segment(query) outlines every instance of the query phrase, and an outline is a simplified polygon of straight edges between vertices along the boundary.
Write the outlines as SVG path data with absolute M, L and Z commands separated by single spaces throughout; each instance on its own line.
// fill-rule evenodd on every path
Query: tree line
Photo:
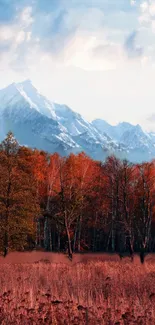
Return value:
M 50 154 L 38 150 L 20 146 L 10 131 L 0 146 L 0 251 L 4 256 L 10 251 L 19 250 L 43 249 L 49 251 L 67 251 L 71 258 L 73 252 L 82 252 L 86 251 L 99 252 L 118 252 L 122 254 L 128 251 L 132 256 L 134 252 L 155 252 L 155 161 L 138 164 L 132 164 L 125 160 L 122 161 L 113 156 L 107 158 L 105 162 L 94 161 L 83 153 L 77 155 L 71 154 L 67 157 L 62 157 L 56 153 Z

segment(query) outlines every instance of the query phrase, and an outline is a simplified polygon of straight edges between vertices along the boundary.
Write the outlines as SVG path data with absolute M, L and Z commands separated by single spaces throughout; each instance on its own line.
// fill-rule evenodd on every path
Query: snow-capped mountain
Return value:
M 102 159 L 108 155 L 106 154 L 115 154 L 119 156 L 121 152 L 124 152 L 123 147 L 121 147 L 117 144 L 105 133 L 101 134 L 93 124 L 85 120 L 80 114 L 75 112 L 65 105 L 53 104 L 54 105 L 57 121 L 63 125 L 66 129 L 68 133 L 72 136 L 73 140 L 78 144 L 80 148 L 95 159 Z
M 0 91 L 0 105 L 1 109 L 5 109 L 6 106 L 9 102 L 9 106 L 10 106 L 20 102 L 18 101 L 22 98 L 26 102 L 28 103 L 30 108 L 35 110 L 40 113 L 50 118 L 52 117 L 55 118 L 55 114 L 54 109 L 51 102 L 41 95 L 39 93 L 32 84 L 30 80 L 27 80 L 22 83 L 14 83 L 5 88 Z
M 125 122 L 120 123 L 117 125 L 113 126 L 109 124 L 103 120 L 97 119 L 92 122 L 92 123 L 98 130 L 101 134 L 104 134 L 105 130 L 111 137 L 111 138 L 122 146 L 123 144 L 126 149 L 127 153 L 127 157 L 130 161 L 137 162 L 148 161 L 155 158 L 155 135 L 143 131 L 140 125 L 133 125 L 129 123 Z
M 64 126 L 71 135 L 75 136 L 85 132 L 89 130 L 94 128 L 91 124 L 84 119 L 81 115 L 75 112 L 67 106 L 54 103 L 55 113 L 58 121 Z
M 0 139 L 2 140 L 8 131 L 11 130 L 15 135 L 20 144 L 27 145 L 31 147 L 34 147 L 52 152 L 57 151 L 62 154 L 68 153 L 72 150 L 76 152 L 78 150 L 78 146 L 73 140 L 71 136 L 67 133 L 65 128 L 57 121 L 53 106 L 51 102 L 47 100 L 44 96 L 40 95 L 37 91 L 32 85 L 30 81 L 27 81 L 22 83 L 16 84 L 15 83 L 0 91 Z
M 135 126 L 126 122 L 120 123 L 114 127 L 103 120 L 96 120 L 91 123 L 87 121 L 80 115 L 67 106 L 54 103 L 42 96 L 32 84 L 29 79 L 21 83 L 14 83 L 4 89 L 0 90 L 0 142 L 4 139 L 8 131 L 12 131 L 20 144 L 44 150 L 52 153 L 57 152 L 62 155 L 67 155 L 72 152 L 77 153 L 83 151 L 88 155 L 98 160 L 103 160 L 108 156 L 113 154 L 122 159 L 126 158 L 134 162 L 140 162 L 145 160 L 149 160 L 155 157 L 155 135 L 146 133 L 142 129 L 139 125 Z
M 92 125 L 95 126 L 98 131 L 102 134 L 104 134 L 106 132 L 112 139 L 118 141 L 116 142 L 120 142 L 122 135 L 123 137 L 124 132 L 132 130 L 134 126 L 131 124 L 127 122 L 123 122 L 118 124 L 114 126 L 111 125 L 105 121 L 101 119 L 97 119 L 93 121 L 92 120 Z
M 21 144 L 52 152 L 50 153 L 57 152 L 63 155 L 67 155 L 72 152 L 77 153 L 83 150 L 94 158 L 103 160 L 107 155 L 114 154 L 119 155 L 122 149 L 112 141 L 108 134 L 101 135 L 95 127 L 84 119 L 81 115 L 73 111 L 68 106 L 53 103 L 40 94 L 30 81 L 28 80 L 22 83 L 14 83 L 4 89 L 0 90 L 0 141 L 4 138 L 8 131 L 12 131 L 19 142 Z

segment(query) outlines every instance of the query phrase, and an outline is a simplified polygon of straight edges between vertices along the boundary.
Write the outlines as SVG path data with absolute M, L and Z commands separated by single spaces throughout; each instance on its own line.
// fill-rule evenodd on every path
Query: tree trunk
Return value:
M 145 255 L 145 246 L 142 242 L 142 245 L 140 253 L 140 260 L 142 264 L 144 263 Z
M 134 250 L 134 240 L 130 231 L 129 236 L 129 250 L 131 258 L 131 260 L 133 260 Z
M 4 256 L 5 258 L 8 253 L 8 234 L 6 229 L 4 236 Z
M 71 242 L 70 233 L 67 227 L 67 231 L 68 243 L 68 255 L 71 260 L 72 258 L 72 251 Z
M 78 229 L 79 220 L 78 218 L 76 225 L 76 227 L 74 235 L 73 249 L 73 252 L 75 252 L 76 248 L 77 235 Z
M 68 242 L 68 256 L 71 260 L 72 258 L 72 252 L 71 241 L 69 229 L 67 220 L 66 211 L 65 212 L 65 224 L 67 236 Z
M 93 252 L 97 251 L 96 250 L 96 229 L 94 226 L 93 233 Z
M 41 230 L 40 219 L 38 222 L 39 232 L 38 230 L 39 234 L 38 237 L 39 235 L 38 239 L 39 247 L 41 247 Z
M 81 233 L 82 219 L 82 215 L 80 215 L 79 220 L 79 225 L 78 238 L 78 252 L 82 251 L 81 250 Z
M 48 221 L 48 217 L 45 217 L 44 228 L 44 246 L 45 250 L 48 250 L 49 246 L 49 236 Z
M 109 249 L 109 245 L 111 237 L 112 229 L 112 227 L 109 232 L 106 246 L 106 251 L 110 250 Z
M 50 224 L 49 235 L 49 250 L 52 251 L 52 235 L 51 230 L 51 226 Z
M 36 248 L 37 246 L 41 247 L 41 233 L 40 226 L 40 222 L 39 218 L 36 222 L 36 237 L 35 244 Z
M 58 252 L 60 252 L 60 247 L 61 243 L 60 238 L 60 231 L 58 231 Z
M 112 252 L 116 251 L 115 250 L 115 235 L 114 224 L 115 218 L 116 217 L 112 216 L 112 221 L 111 236 L 111 244 Z

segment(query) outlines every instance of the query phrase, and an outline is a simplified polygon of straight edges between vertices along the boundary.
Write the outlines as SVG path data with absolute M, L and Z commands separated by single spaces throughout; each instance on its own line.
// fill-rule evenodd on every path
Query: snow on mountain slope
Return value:
M 110 136 L 109 136 L 104 132 L 102 135 L 93 124 L 85 120 L 80 114 L 75 112 L 65 105 L 54 104 L 55 111 L 58 121 L 63 125 L 74 140 L 87 154 L 91 156 L 95 159 L 102 159 L 111 154 L 117 154 L 124 151 L 123 146 L 122 148 L 112 140 Z
M 14 83 L 0 91 L 0 125 L 2 126 L 0 132 L 0 139 L 4 138 L 4 135 L 10 130 L 12 130 L 20 143 L 52 152 L 56 151 L 64 155 L 73 152 L 75 153 L 83 151 L 97 159 L 101 159 L 105 158 L 105 151 L 107 156 L 112 152 L 119 150 L 117 146 L 107 134 L 101 135 L 96 128 L 79 114 L 73 111 L 67 106 L 53 103 L 40 94 L 38 92 L 29 80 L 22 83 Z
M 21 100 L 22 97 L 28 104 L 29 104 L 30 108 L 37 110 L 40 113 L 50 118 L 56 118 L 52 103 L 39 93 L 35 87 L 32 84 L 30 80 L 27 80 L 22 83 L 14 83 L 10 85 L 6 88 L 0 91 L 0 108 L 5 110 L 5 106 L 9 104 L 10 108 L 12 105 L 12 107 Z
M 123 145 L 116 144 L 106 135 L 102 137 L 91 136 L 91 135 L 88 131 L 85 132 L 73 137 L 74 141 L 81 147 L 82 147 L 85 152 L 94 159 L 97 160 L 103 160 L 107 157 L 111 155 L 114 155 L 120 158 L 125 158 L 127 157 L 127 153 Z
M 120 143 L 122 143 L 127 147 L 134 149 L 132 148 L 140 148 L 141 146 L 152 147 L 153 141 L 153 136 L 152 136 L 148 133 L 142 130 L 141 126 L 139 125 L 135 125 L 135 126 L 129 123 L 125 122 L 120 123 L 114 126 L 113 126 L 109 124 L 103 120 L 97 119 L 99 120 L 94 120 L 91 125 L 95 125 L 99 132 L 100 131 L 103 135 L 105 131 L 106 132 L 110 135 L 112 139 Z
M 132 128 L 125 130 L 124 128 L 124 131 L 121 137 L 120 138 L 120 142 L 125 144 L 127 146 L 131 148 L 138 148 L 142 146 L 150 147 L 151 146 L 152 148 L 152 141 L 150 135 L 145 132 L 144 132 L 140 126 L 141 125 L 137 125 L 135 126 L 130 127 Z
M 114 133 L 114 129 L 112 125 L 111 125 L 107 122 L 101 119 L 97 119 L 93 121 L 92 120 L 92 124 L 100 133 L 101 134 L 107 133 L 110 137 L 114 139 L 115 137 Z
M 144 160 L 149 160 L 155 157 L 155 136 L 144 132 L 139 125 L 135 126 L 129 123 L 124 122 L 117 125 L 113 126 L 102 120 L 96 120 L 91 123 L 87 121 L 79 114 L 75 112 L 67 106 L 54 103 L 42 96 L 28 79 L 22 83 L 14 83 L 4 89 L 0 90 L 0 141 L 4 138 L 7 132 L 11 130 L 15 135 L 20 144 L 48 151 L 52 153 L 57 152 L 62 155 L 67 155 L 72 152 L 77 153 L 83 151 L 87 154 L 95 159 L 103 160 L 109 155 L 113 154 L 122 159 L 126 158 L 132 161 L 140 162 Z
M 142 129 L 140 125 L 133 125 L 129 123 L 125 122 L 120 123 L 117 125 L 113 126 L 109 124 L 103 120 L 98 119 L 93 121 L 92 124 L 95 125 L 98 130 L 102 133 L 107 132 L 112 138 L 116 143 L 120 143 L 121 147 L 123 144 L 126 149 L 127 153 L 127 159 L 128 159 L 134 162 L 138 162 L 147 161 L 153 159 L 155 156 L 155 136 L 144 131 Z
M 57 116 L 57 120 L 63 125 L 72 136 L 77 136 L 81 134 L 87 133 L 95 142 L 108 142 L 112 139 L 105 134 L 101 135 L 95 127 L 81 116 L 80 114 L 75 112 L 65 105 L 54 104 L 56 116 Z
M 102 135 L 103 134 L 106 132 L 112 139 L 119 142 L 122 136 L 125 131 L 130 130 L 133 128 L 133 125 L 127 122 L 123 122 L 118 124 L 114 126 L 111 125 L 105 121 L 101 119 L 97 119 L 93 121 L 92 120 L 92 125 L 93 125 L 98 129 L 96 130 L 100 131 Z
M 20 143 L 29 145 L 30 147 L 34 147 L 52 152 L 58 151 L 61 154 L 68 154 L 72 150 L 76 152 L 79 148 L 79 147 L 65 129 L 56 119 L 55 113 L 53 109 L 52 103 L 45 98 L 45 97 L 38 94 L 37 90 L 33 87 L 29 81 L 18 84 L 13 84 L 4 89 L 0 91 L 0 140 L 2 140 L 8 131 L 12 130 Z
M 82 133 L 86 131 L 90 128 L 90 123 L 83 119 L 81 115 L 75 112 L 68 107 L 69 106 L 57 104 L 55 102 L 54 106 L 55 112 L 57 119 L 67 130 L 71 135 L 75 136 Z
M 110 137 L 104 135 L 104 136 L 100 135 L 98 131 L 93 125 L 83 118 L 80 114 L 75 112 L 68 107 L 69 106 L 57 104 L 53 104 L 53 105 L 55 109 L 55 112 L 57 120 L 58 121 L 65 127 L 69 134 L 71 134 L 73 136 L 77 136 L 81 134 L 86 133 L 96 142 L 103 142 L 105 141 L 105 137 L 107 142 L 112 139 L 108 138 Z

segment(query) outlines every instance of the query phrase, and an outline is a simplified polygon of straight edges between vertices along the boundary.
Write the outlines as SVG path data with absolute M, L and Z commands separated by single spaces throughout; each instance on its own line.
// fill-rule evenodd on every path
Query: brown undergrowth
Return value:
M 52 324 L 59 325 L 64 324 L 69 325 L 92 324 L 119 325 L 135 324 L 144 325 L 151 325 L 155 324 L 155 260 L 147 260 L 144 265 L 131 263 L 128 259 L 121 261 L 92 261 L 83 263 L 71 264 L 51 263 L 47 260 L 42 261 L 30 264 L 0 264 L 0 324 L 4 325 L 17 324 L 27 325 L 30 324 Z

